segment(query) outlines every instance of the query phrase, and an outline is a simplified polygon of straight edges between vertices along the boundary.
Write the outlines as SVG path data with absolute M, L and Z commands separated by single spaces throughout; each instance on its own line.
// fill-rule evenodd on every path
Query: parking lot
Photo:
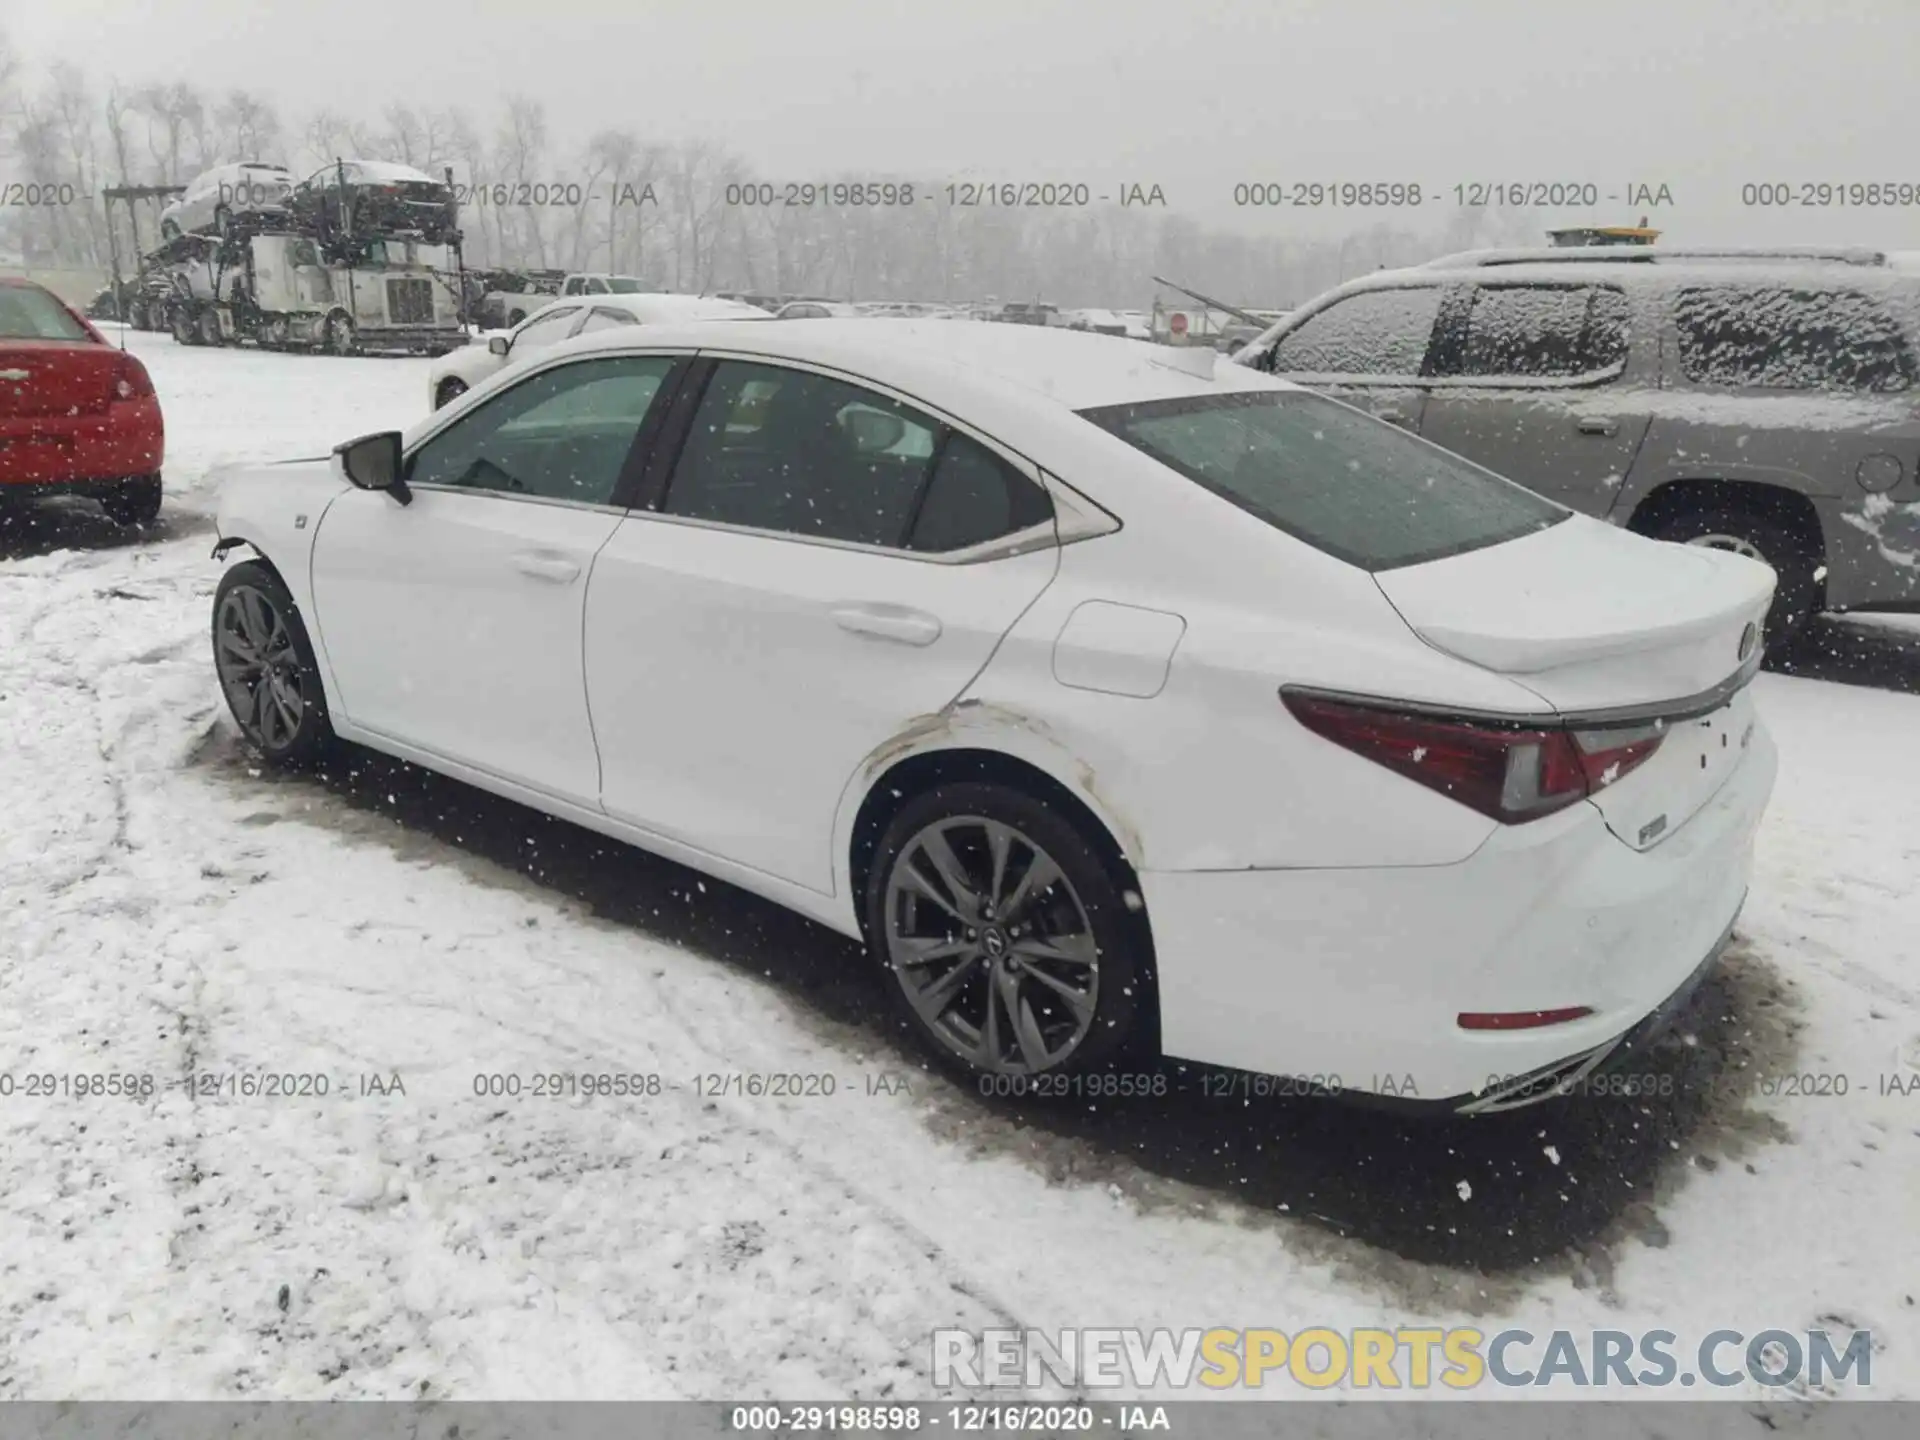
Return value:
M 1 882 L 5 1043 L 27 1070 L 152 1077 L 136 1096 L 9 1097 L 0 1162 L 0 1394 L 343 1396 L 884 1395 L 919 1382 L 927 1332 L 944 1325 L 1316 1325 L 1524 1323 L 1533 1328 L 1859 1326 L 1887 1351 L 1882 1393 L 1920 1399 L 1915 1280 L 1887 1258 L 1910 1251 L 1920 1168 L 1920 1008 L 1915 966 L 1920 625 L 1825 619 L 1757 688 L 1783 762 L 1735 949 L 1647 1073 L 1668 1078 L 1651 1095 L 1591 1096 L 1475 1123 L 1414 1121 L 1253 1090 L 1171 1064 L 1167 1097 L 1043 1104 L 985 1098 L 928 1072 L 889 1018 L 877 978 L 851 943 L 727 886 L 442 778 L 363 752 L 305 778 L 264 774 L 237 740 L 207 662 L 212 497 L 223 466 L 322 453 L 340 438 L 410 423 L 423 408 L 425 361 L 265 356 L 131 336 L 167 406 L 169 499 L 159 527 L 133 538 L 79 506 L 15 517 L 0 539 Z M 627 1095 L 536 1095 L 534 1077 L 556 1073 L 641 1077 Z M 833 1077 L 797 1097 L 754 1092 L 765 1076 Z M 270 1096 L 244 1076 L 327 1077 Z

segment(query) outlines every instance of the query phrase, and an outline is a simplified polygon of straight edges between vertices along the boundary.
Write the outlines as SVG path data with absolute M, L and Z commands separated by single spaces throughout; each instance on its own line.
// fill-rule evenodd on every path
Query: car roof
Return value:
M 1258 390 L 1291 390 L 1299 387 L 1245 367 L 1219 363 L 1209 378 L 1182 369 L 1181 353 L 1165 346 L 1060 328 L 927 319 L 821 319 L 808 324 L 740 327 L 732 322 L 651 327 L 644 337 L 614 328 L 565 342 L 547 354 L 636 347 L 726 350 L 838 368 L 923 395 L 931 403 L 963 408 L 969 400 L 1019 391 L 1028 402 L 1073 411 L 1108 405 Z
M 1843 286 L 1871 285 L 1900 275 L 1909 268 L 1885 252 L 1855 247 L 1722 247 L 1546 247 L 1461 252 L 1402 269 L 1377 271 L 1348 283 L 1358 290 L 1373 285 L 1473 278 L 1489 284 L 1509 279 L 1602 282 L 1670 283 L 1677 277 L 1692 283 L 1721 281 L 1731 283 L 1790 278 L 1797 283 Z
M 562 296 L 536 314 L 562 306 L 577 308 L 584 305 L 625 310 L 644 322 L 683 322 L 708 319 L 721 320 L 737 317 L 742 319 L 771 318 L 766 312 L 742 302 L 725 300 L 709 296 L 694 296 L 670 293 L 648 293 L 626 294 L 610 293 Z

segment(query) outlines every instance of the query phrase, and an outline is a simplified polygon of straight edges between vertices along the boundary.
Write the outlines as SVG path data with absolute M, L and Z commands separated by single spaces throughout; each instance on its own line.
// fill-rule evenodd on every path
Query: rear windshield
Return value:
M 1257 391 L 1097 408 L 1080 414 L 1217 495 L 1328 554 L 1371 572 L 1395 569 L 1495 545 L 1556 524 L 1571 512 L 1450 453 L 1322 396 L 1298 392 Z
M 29 287 L 0 286 L 0 339 L 91 340 L 91 336 L 66 308 L 44 291 Z

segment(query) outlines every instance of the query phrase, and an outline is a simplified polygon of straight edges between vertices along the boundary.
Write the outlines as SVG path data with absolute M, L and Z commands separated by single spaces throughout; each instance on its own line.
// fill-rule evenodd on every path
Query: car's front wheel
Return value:
M 971 782 L 941 785 L 908 801 L 880 836 L 866 892 L 868 942 L 888 973 L 889 990 L 904 1021 L 945 1065 L 977 1076 L 1021 1076 L 1087 1070 L 1115 1058 L 1141 1041 L 1149 960 L 1143 918 L 1127 908 L 1126 882 L 1081 829 L 1032 796 L 1003 785 Z
M 267 565 L 254 561 L 235 565 L 223 575 L 213 599 L 212 640 L 216 671 L 231 712 L 246 738 L 274 765 L 295 765 L 316 757 L 334 737 L 312 647 L 291 595 L 277 574 Z
M 1821 590 L 1817 544 L 1809 542 L 1796 528 L 1761 510 L 1735 505 L 1709 505 L 1680 511 L 1663 519 L 1651 530 L 1654 538 L 1742 554 L 1772 566 L 1777 578 L 1774 600 L 1765 621 L 1765 640 L 1770 647 L 1784 646 L 1820 608 Z
M 436 408 L 444 407 L 466 393 L 469 387 L 458 378 L 449 378 L 441 382 L 437 389 L 435 398 Z
M 352 319 L 344 313 L 337 312 L 328 317 L 325 325 L 324 342 L 327 352 L 336 356 L 351 356 L 355 351 L 356 340 Z

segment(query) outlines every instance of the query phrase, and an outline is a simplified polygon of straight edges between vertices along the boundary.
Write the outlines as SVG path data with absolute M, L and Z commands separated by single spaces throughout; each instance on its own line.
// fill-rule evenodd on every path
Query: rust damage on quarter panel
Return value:
M 1024 730 L 1064 752 L 1046 722 L 1009 707 L 978 699 L 963 699 L 938 711 L 914 717 L 871 755 L 861 770 L 863 782 L 869 785 L 896 762 L 936 739 L 958 740 L 966 731 L 978 729 L 991 734 L 1010 729 Z M 1098 789 L 1095 769 L 1086 761 L 1074 759 L 1075 784 L 1093 803 L 1092 810 L 1114 828 L 1116 839 L 1129 862 L 1137 867 L 1144 864 L 1144 850 L 1138 833 Z

